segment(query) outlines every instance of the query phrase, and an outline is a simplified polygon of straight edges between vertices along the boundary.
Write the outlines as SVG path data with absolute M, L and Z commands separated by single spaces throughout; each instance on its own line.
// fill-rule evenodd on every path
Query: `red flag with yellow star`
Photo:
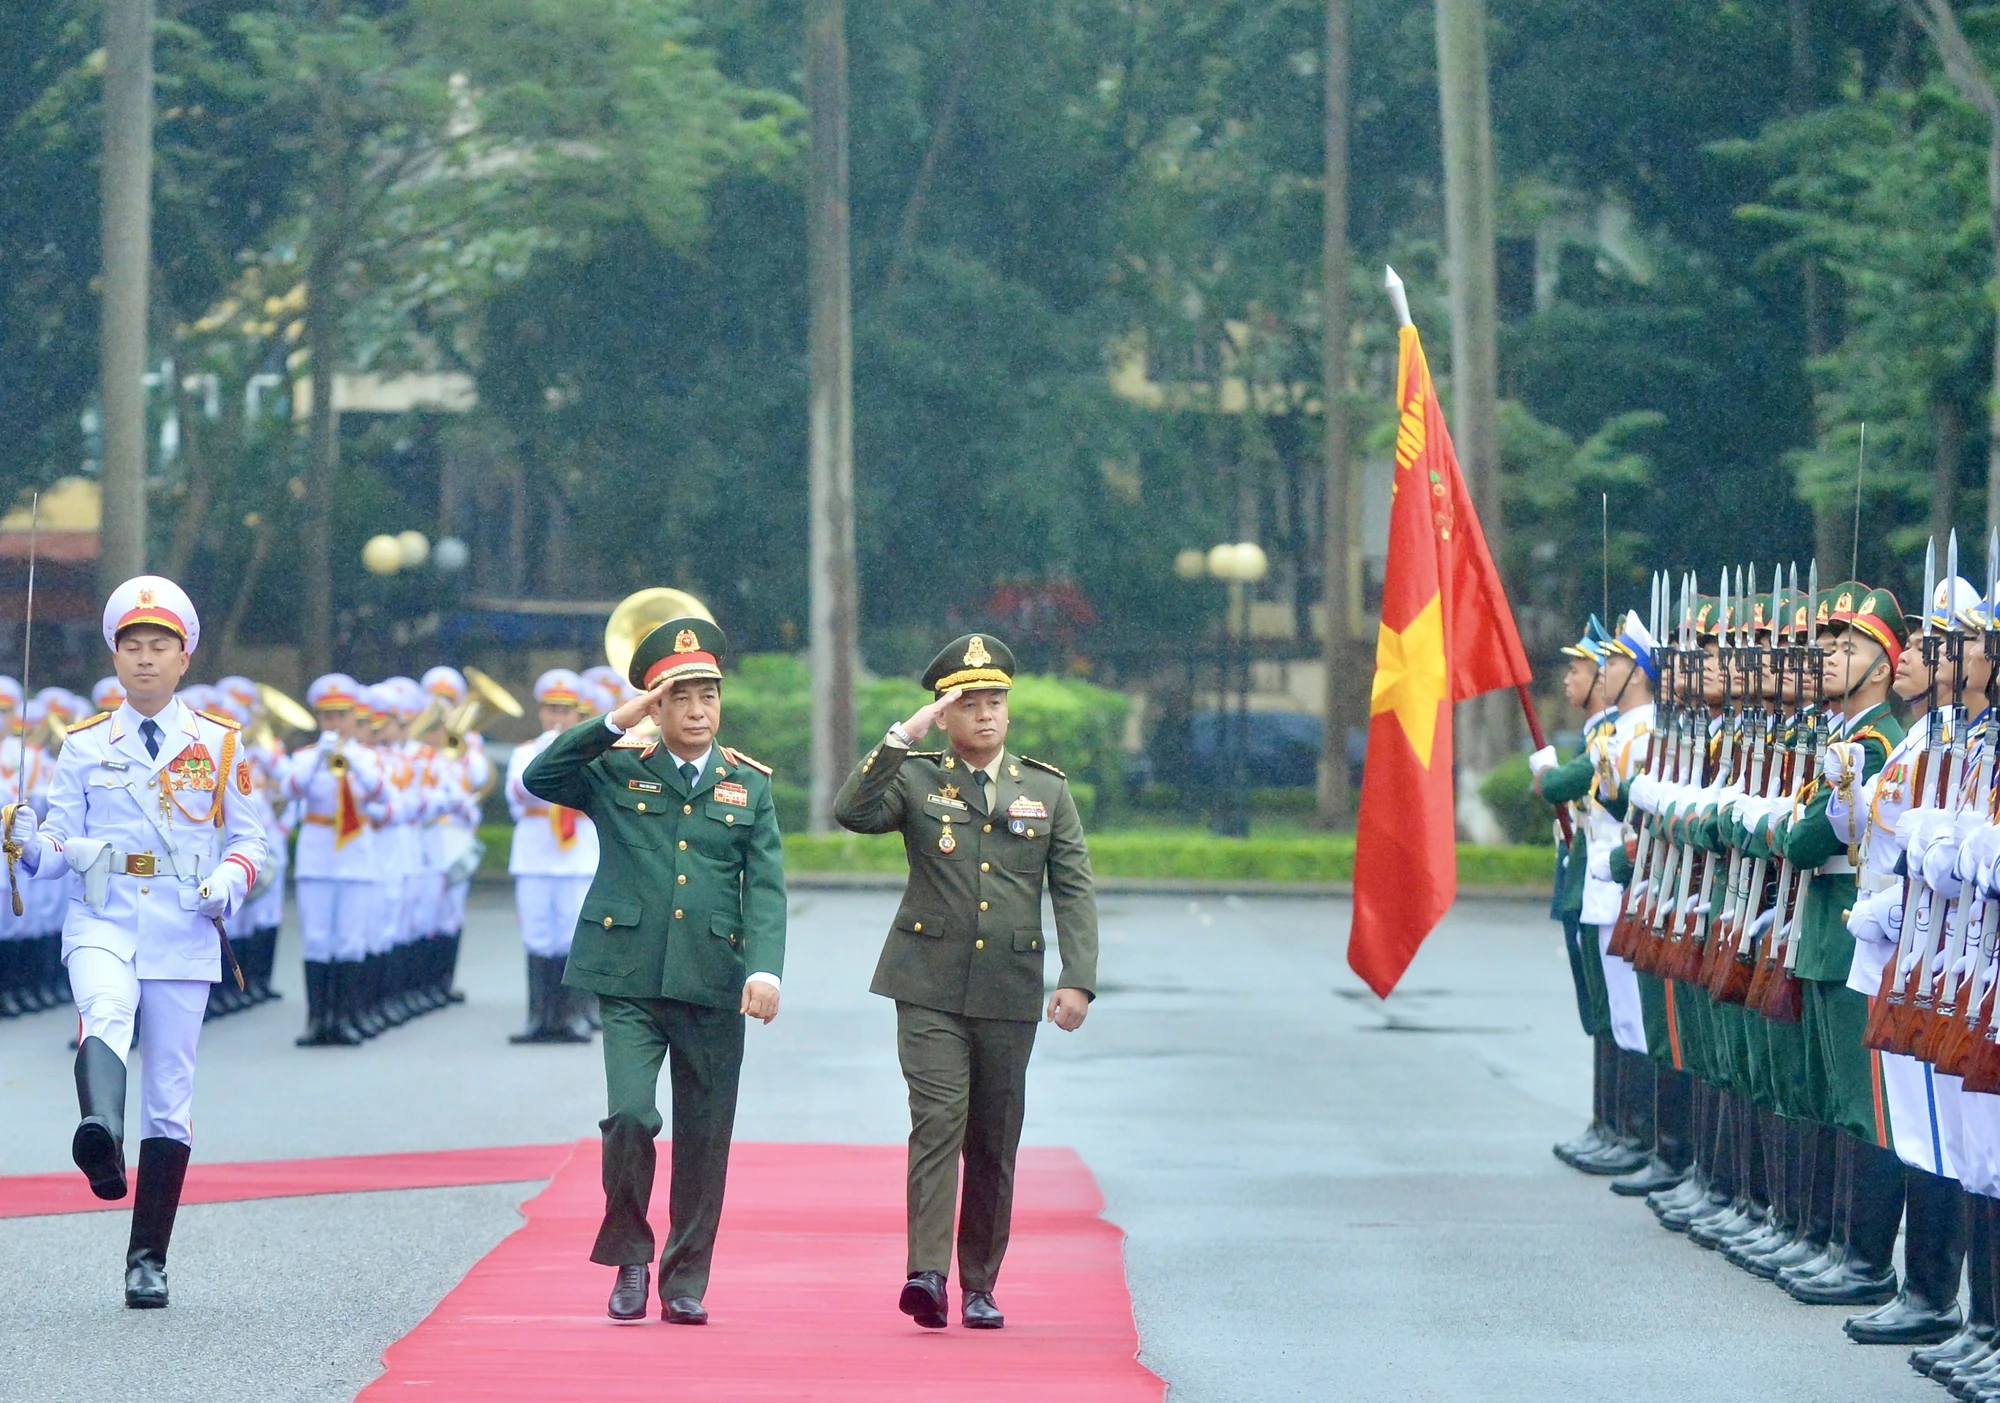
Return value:
M 1452 704 L 1491 690 L 1526 684 L 1533 678 L 1506 597 L 1464 482 L 1416 329 L 1407 325 L 1401 330 L 1397 396 L 1400 411 L 1390 531 L 1365 768 L 1359 809 L 1349 964 L 1379 996 L 1386 998 L 1456 895 Z

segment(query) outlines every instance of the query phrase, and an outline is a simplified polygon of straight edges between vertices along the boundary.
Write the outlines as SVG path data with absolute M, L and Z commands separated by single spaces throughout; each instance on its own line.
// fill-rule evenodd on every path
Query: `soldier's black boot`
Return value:
M 305 1031 L 295 1041 L 295 1046 L 306 1047 L 327 1045 L 327 1020 L 330 1003 L 330 984 L 332 967 L 327 961 L 304 961 L 304 976 L 306 989 L 307 1017 Z
M 1553 1147 L 1556 1156 L 1574 1168 L 1580 1160 L 1601 1153 L 1614 1138 L 1610 1125 L 1616 1082 L 1616 1048 L 1608 1036 L 1599 1035 L 1592 1039 L 1593 1075 L 1593 1105 L 1591 1122 L 1582 1133 Z
M 1896 1298 L 1872 1312 L 1849 1318 L 1844 1324 L 1845 1333 L 1858 1344 L 1936 1344 L 1953 1337 L 1963 1325 L 1958 1300 L 1965 1248 L 1963 1193 L 1957 1181 L 1905 1166 L 1904 1250 L 1905 1272 L 1903 1286 Z
M 1768 1202 L 1757 1145 L 1756 1123 L 1759 1109 L 1747 1096 L 1734 1098 L 1730 1127 L 1736 1194 L 1723 1211 L 1695 1219 L 1689 1226 L 1689 1240 L 1709 1250 L 1717 1250 L 1761 1225 Z
M 151 1137 L 141 1142 L 138 1169 L 138 1181 L 127 1258 L 125 1298 L 128 1309 L 161 1309 L 169 1304 L 166 1270 L 166 1259 L 189 1160 L 190 1146 L 167 1137 Z
M 1995 1345 L 1995 1303 L 1992 1234 L 1993 1213 L 2000 1204 L 1979 1194 L 1961 1193 L 1966 1245 L 1965 1259 L 1969 1307 L 1965 1324 L 1956 1335 L 1938 1345 L 1912 1351 L 1910 1365 L 1920 1374 L 1948 1382 L 1951 1370 L 1990 1359 Z
M 2000 1203 L 1976 1193 L 1963 1193 L 1966 1216 L 1966 1298 L 1970 1303 L 1963 1329 L 1939 1345 L 1910 1351 L 1910 1367 L 1932 1379 L 1949 1384 L 1956 1369 L 1971 1369 L 1992 1360 L 2000 1335 L 1996 1335 L 1996 1307 L 2000 1307 L 2000 1297 L 1996 1297 L 1994 1262 L 1994 1215 L 2000 1212 Z
M 265 1001 L 282 1000 L 283 994 L 275 989 L 273 981 L 280 927 L 270 926 L 263 929 L 260 948 L 260 998 Z
M 59 931 L 44 937 L 40 942 L 41 950 L 40 978 L 46 1007 L 61 1007 L 71 1002 L 66 985 L 66 972 L 61 955 L 62 936 Z
M 1903 1166 L 1893 1152 L 1845 1135 L 1850 1163 L 1848 1199 L 1846 1205 L 1846 1251 L 1836 1268 L 1787 1285 L 1788 1292 L 1801 1303 L 1817 1305 L 1870 1305 L 1888 1302 L 1899 1290 L 1892 1252 L 1904 1207 Z
M 1629 1173 L 1646 1164 L 1652 1141 L 1652 1062 L 1641 1054 L 1635 1054 L 1613 1047 L 1615 1074 L 1612 1108 L 1612 1137 L 1601 1151 L 1574 1159 L 1572 1166 L 1588 1174 L 1613 1177 Z
M 448 949 L 443 985 L 448 1002 L 455 1004 L 464 1003 L 466 996 L 463 991 L 455 987 L 456 972 L 461 949 L 463 933 L 461 929 L 450 932 L 447 937 Z
M 1783 1202 L 1779 1235 L 1761 1248 L 1744 1250 L 1731 1259 L 1748 1272 L 1763 1279 L 1775 1279 L 1780 1272 L 1803 1264 L 1819 1253 L 1819 1245 L 1811 1238 L 1810 1213 L 1810 1159 L 1804 1151 L 1810 1128 L 1798 1120 L 1776 1116 L 1776 1162 L 1773 1181 L 1782 1183 Z
M 1725 1208 L 1735 1195 L 1735 1172 L 1731 1118 L 1734 1113 L 1732 1098 L 1718 1087 L 1711 1103 L 1711 1112 L 1705 1132 L 1707 1145 L 1707 1192 L 1698 1199 L 1657 1210 L 1661 1225 L 1671 1231 L 1686 1233 L 1694 1222 Z
M 1723 1246 L 1723 1255 L 1733 1264 L 1748 1270 L 1751 1261 L 1790 1242 L 1793 1236 L 1792 1195 L 1784 1150 L 1783 1121 L 1775 1112 L 1759 1107 L 1756 1114 L 1756 1126 L 1767 1207 L 1764 1224 L 1756 1233 L 1736 1238 Z
M 551 1001 L 550 1041 L 564 1043 L 587 1043 L 592 1041 L 593 1032 L 584 1010 L 585 991 L 568 986 L 562 982 L 566 966 L 566 958 L 549 960 L 552 985 L 549 997 Z
M 528 1007 L 527 1020 L 522 1032 L 509 1036 L 509 1042 L 517 1045 L 549 1042 L 549 1003 L 551 988 L 545 969 L 550 962 L 533 954 L 527 954 L 527 985 Z
M 26 1011 L 22 1006 L 15 988 L 19 963 L 15 952 L 20 942 L 0 939 L 0 1018 L 10 1018 L 20 1016 Z
M 364 963 L 334 960 L 329 966 L 328 987 L 329 1000 L 325 1041 L 330 1045 L 357 1046 L 366 1040 L 356 1021 L 365 996 L 363 983 Z
M 1686 1177 L 1691 1159 L 1692 1077 L 1666 1064 L 1655 1062 L 1653 1068 L 1653 1143 L 1647 1162 L 1637 1170 L 1613 1180 L 1609 1189 L 1620 1196 L 1643 1197 L 1672 1189 Z
M 73 1136 L 72 1159 L 88 1179 L 93 1193 L 102 1200 L 120 1200 L 128 1193 L 123 1148 L 123 1121 L 127 1084 L 127 1066 L 103 1040 L 92 1036 L 81 1039 L 74 1066 L 81 1120 Z
M 405 998 L 405 986 L 407 945 L 393 946 L 380 957 L 382 996 L 380 1003 L 380 1014 L 386 1027 L 391 1028 L 400 1027 L 413 1016 Z
M 380 1007 L 383 993 L 381 955 L 372 953 L 367 955 L 354 968 L 359 991 L 352 1017 L 355 1025 L 364 1038 L 371 1039 L 380 1035 L 388 1026 L 381 1016 Z
M 1712 1153 L 1715 1090 L 1708 1082 L 1697 1079 L 1692 1083 L 1690 1147 L 1691 1151 L 1690 1173 L 1674 1188 L 1647 1196 L 1647 1204 L 1657 1215 L 1676 1210 L 1691 1210 L 1709 1196 L 1713 1172 Z
M 1788 1287 L 1791 1281 L 1809 1278 L 1834 1266 L 1845 1250 L 1841 1235 L 1840 1208 L 1843 1200 L 1845 1155 L 1841 1148 L 1844 1137 L 1829 1127 L 1810 1122 L 1803 1127 L 1802 1142 L 1807 1188 L 1805 1239 L 1815 1251 L 1801 1263 L 1780 1270 L 1775 1280 L 1780 1287 Z

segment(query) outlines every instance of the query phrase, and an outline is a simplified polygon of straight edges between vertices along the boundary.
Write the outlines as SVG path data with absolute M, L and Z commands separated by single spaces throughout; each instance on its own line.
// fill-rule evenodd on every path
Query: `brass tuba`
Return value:
M 674 618 L 695 617 L 714 623 L 714 616 L 704 603 L 688 592 L 668 587 L 653 587 L 630 595 L 616 606 L 606 626 L 604 646 L 607 663 L 622 676 L 629 679 L 629 668 L 640 641 L 656 627 Z

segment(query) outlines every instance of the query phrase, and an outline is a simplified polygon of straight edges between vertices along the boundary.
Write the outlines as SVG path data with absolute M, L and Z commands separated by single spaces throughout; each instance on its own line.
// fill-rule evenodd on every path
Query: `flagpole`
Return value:
M 1413 326 L 1405 284 L 1391 265 L 1385 267 L 1385 287 L 1401 327 Z M 1517 683 L 1515 687 L 1534 746 L 1538 750 L 1546 748 L 1547 741 L 1536 710 L 1529 687 L 1526 683 Z M 1565 846 L 1573 840 L 1573 832 L 1567 808 L 1559 804 L 1555 809 Z

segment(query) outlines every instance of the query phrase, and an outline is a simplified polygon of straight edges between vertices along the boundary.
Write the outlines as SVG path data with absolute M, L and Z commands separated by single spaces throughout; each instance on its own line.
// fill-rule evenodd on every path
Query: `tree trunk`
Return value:
M 1347 759 L 1347 734 L 1361 722 L 1358 684 L 1366 668 L 1350 624 L 1353 555 L 1350 498 L 1349 424 L 1346 409 L 1350 315 L 1348 292 L 1348 179 L 1350 103 L 1349 0 L 1327 0 L 1324 76 L 1325 141 L 1322 264 L 1322 409 L 1324 484 L 1322 492 L 1323 724 L 1315 819 L 1323 829 L 1350 825 L 1354 804 Z
M 307 269 L 308 300 L 306 324 L 311 393 L 305 506 L 302 528 L 301 662 L 303 674 L 310 679 L 333 669 L 332 534 L 333 497 L 339 459 L 338 423 L 334 400 L 334 369 L 338 351 L 337 264 L 323 245 Z
M 1484 0 L 1435 0 L 1452 322 L 1452 438 L 1492 554 L 1503 558 L 1504 537 L 1497 424 L 1497 326 L 1495 224 L 1496 183 L 1492 140 Z M 1517 704 L 1511 695 L 1498 692 L 1460 704 L 1455 715 L 1460 829 L 1474 841 L 1497 841 L 1501 832 L 1477 793 L 1477 781 L 1515 747 Z
M 1966 428 L 1962 407 L 1946 386 L 1939 385 L 1933 388 L 1931 411 L 1933 439 L 1933 461 L 1929 521 L 1931 534 L 1939 541 L 1945 540 L 1956 523 L 1959 463 L 1963 452 Z
M 833 799 L 856 755 L 854 703 L 858 617 L 853 486 L 851 294 L 848 213 L 847 59 L 843 0 L 807 0 L 807 81 L 812 146 L 808 198 L 810 309 L 809 345 L 810 651 L 815 698 L 809 818 L 812 832 L 831 832 Z
M 1996 311 L 1993 376 L 1988 402 L 1989 436 L 1985 512 L 1988 535 L 2000 530 L 2000 311 Z M 1989 220 L 1996 267 L 1996 276 L 2000 276 L 2000 118 L 1995 118 L 1990 129 L 1988 160 Z
M 105 59 L 101 193 L 102 297 L 100 368 L 103 440 L 99 581 L 104 592 L 146 569 L 146 421 L 143 379 L 147 354 L 151 223 L 153 69 L 152 58 L 153 0 L 104 0 Z

